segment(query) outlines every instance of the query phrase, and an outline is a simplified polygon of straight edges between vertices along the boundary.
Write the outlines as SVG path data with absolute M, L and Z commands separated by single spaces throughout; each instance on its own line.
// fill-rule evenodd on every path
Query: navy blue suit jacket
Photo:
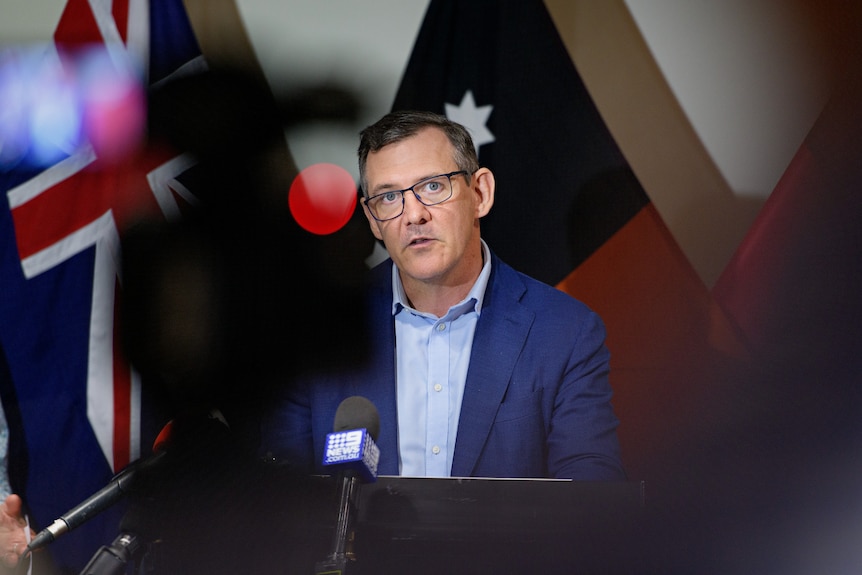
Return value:
M 517 272 L 492 254 L 492 271 L 474 338 L 451 471 L 452 477 L 549 477 L 585 480 L 625 480 L 616 433 L 618 422 L 610 405 L 611 391 L 608 381 L 609 353 L 604 345 L 605 331 L 600 318 L 583 304 L 556 289 Z M 336 410 L 343 399 L 356 394 L 368 398 L 379 410 L 380 428 L 377 443 L 381 451 L 379 469 L 380 475 L 398 475 L 394 321 L 392 315 L 391 259 L 371 270 L 369 322 L 370 352 L 366 362 L 349 370 L 308 373 L 288 387 L 263 424 L 263 450 L 303 471 L 326 473 L 321 463 L 325 438 L 332 430 Z

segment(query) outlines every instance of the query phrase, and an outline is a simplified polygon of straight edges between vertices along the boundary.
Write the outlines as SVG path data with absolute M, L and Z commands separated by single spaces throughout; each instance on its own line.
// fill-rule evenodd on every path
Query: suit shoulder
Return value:
M 518 280 L 523 287 L 523 292 L 520 298 L 521 304 L 535 311 L 551 314 L 582 315 L 595 315 L 595 313 L 588 305 L 565 292 L 525 274 L 500 261 L 501 277 L 506 281 L 505 277 L 509 276 L 508 281 Z

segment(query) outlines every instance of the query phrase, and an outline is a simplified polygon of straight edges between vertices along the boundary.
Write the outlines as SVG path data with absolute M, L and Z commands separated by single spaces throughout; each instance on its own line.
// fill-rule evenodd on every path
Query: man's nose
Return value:
M 404 210 L 403 217 L 405 217 L 412 223 L 421 223 L 428 220 L 428 207 L 421 203 L 413 192 L 406 192 L 404 195 Z

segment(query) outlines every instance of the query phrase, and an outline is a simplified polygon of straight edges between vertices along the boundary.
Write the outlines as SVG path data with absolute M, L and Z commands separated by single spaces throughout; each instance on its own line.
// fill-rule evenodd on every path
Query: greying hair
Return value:
M 395 111 L 386 115 L 360 132 L 360 143 L 358 149 L 358 156 L 360 183 L 364 195 L 368 197 L 366 173 L 367 154 L 378 151 L 389 144 L 396 143 L 415 135 L 422 129 L 430 127 L 438 128 L 444 132 L 454 149 L 453 158 L 458 168 L 467 172 L 467 182 L 479 166 L 477 154 L 471 136 L 465 127 L 439 114 L 420 111 Z

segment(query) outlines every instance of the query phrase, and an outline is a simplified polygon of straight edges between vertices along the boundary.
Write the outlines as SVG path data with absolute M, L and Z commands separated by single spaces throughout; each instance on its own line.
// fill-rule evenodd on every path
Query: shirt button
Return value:
M 439 392 L 442 390 L 442 385 L 438 383 L 433 386 L 434 391 Z
M 432 453 L 436 455 L 440 453 L 441 450 L 440 447 L 435 445 L 435 446 L 432 447 Z
M 441 332 L 446 330 L 446 324 L 444 323 L 438 324 L 437 329 L 437 330 Z

